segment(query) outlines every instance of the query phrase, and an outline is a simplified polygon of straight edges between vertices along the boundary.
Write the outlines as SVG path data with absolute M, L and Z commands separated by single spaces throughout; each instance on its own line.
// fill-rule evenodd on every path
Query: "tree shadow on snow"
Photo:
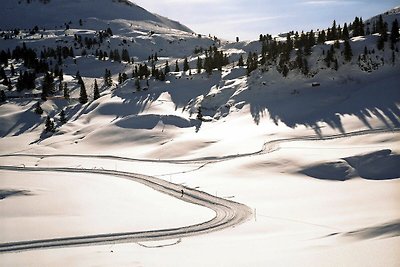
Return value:
M 367 239 L 378 238 L 387 237 L 385 238 L 400 236 L 400 219 L 395 221 L 376 226 L 361 229 L 345 233 L 345 236 L 353 237 L 359 239 L 363 240 Z
M 33 195 L 30 191 L 26 190 L 22 190 L 6 189 L 0 189 L 0 200 L 7 199 L 5 198 L 16 196 L 28 196 Z
M 261 86 L 256 98 L 248 89 L 242 92 L 236 96 L 236 102 L 243 101 L 250 105 L 250 111 L 255 123 L 259 124 L 262 117 L 269 115 L 275 124 L 283 123 L 290 128 L 295 128 L 298 126 L 304 126 L 314 129 L 315 133 L 321 137 L 323 137 L 321 125 L 324 123 L 333 129 L 340 131 L 342 133 L 346 132 L 342 123 L 342 117 L 347 115 L 356 117 L 367 127 L 371 129 L 374 127 L 369 123 L 369 119 L 376 117 L 388 128 L 400 127 L 400 111 L 398 104 L 400 101 L 400 91 L 394 85 L 382 86 L 380 79 L 376 79 L 370 82 L 367 80 L 362 82 L 358 81 L 354 81 L 339 83 L 333 86 L 326 86 L 322 83 L 320 87 L 312 87 L 310 83 L 297 86 L 294 84 L 283 84 L 280 89 L 274 90 L 280 85 L 275 85 L 273 90 L 267 86 Z M 389 77 L 387 84 L 395 84 L 399 82 L 398 77 Z

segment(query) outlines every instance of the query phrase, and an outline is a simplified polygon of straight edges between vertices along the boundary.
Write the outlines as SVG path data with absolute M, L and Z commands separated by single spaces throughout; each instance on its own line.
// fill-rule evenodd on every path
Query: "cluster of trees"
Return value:
M 67 59 L 69 57 L 73 58 L 74 56 L 74 51 L 72 47 L 62 46 L 57 46 L 55 49 L 50 47 L 51 48 L 45 48 L 41 51 L 40 56 L 41 59 L 47 59 L 52 58 L 58 61 L 56 62 L 61 66 L 63 58 L 64 60 Z
M 378 20 L 379 21 L 374 24 L 374 30 L 376 31 L 380 34 L 380 38 L 378 40 L 377 47 L 379 50 L 383 50 L 386 42 L 390 39 L 391 43 L 391 49 L 393 50 L 395 49 L 394 45 L 398 42 L 399 38 L 399 24 L 397 19 L 394 20 L 392 24 L 391 32 L 389 37 L 388 32 L 388 25 L 385 21 L 384 23 L 382 16 L 380 16 Z
M 35 83 L 36 77 L 36 72 L 32 71 L 24 71 L 24 73 L 21 72 L 23 71 L 20 71 L 19 76 L 17 80 L 16 87 L 17 91 L 21 91 L 24 89 L 32 90 L 35 89 L 36 85 Z
M 222 67 L 225 66 L 229 64 L 229 60 L 228 56 L 221 51 L 218 50 L 216 46 L 210 46 L 208 50 L 205 51 L 205 59 L 200 61 L 198 57 L 197 67 L 198 71 L 200 69 L 205 69 L 206 73 L 208 74 L 212 74 L 212 70 L 215 69 L 222 70 Z
M 134 63 L 134 62 L 133 58 L 130 57 L 129 52 L 127 49 L 123 49 L 121 54 L 118 49 L 110 50 L 110 52 L 108 53 L 102 50 L 96 49 L 95 53 L 95 57 L 99 59 L 100 60 L 106 60 L 107 58 L 114 61 L 119 62 L 124 61 L 130 63 Z
M 44 132 L 49 133 L 54 133 L 56 130 L 56 125 L 55 120 L 48 115 L 46 118 L 45 123 L 45 127 Z M 59 121 L 61 125 L 65 124 L 67 122 L 66 115 L 64 110 L 61 110 L 60 114 L 59 112 Z M 41 109 L 40 104 L 41 103 L 37 103 L 37 108 Z M 43 112 L 43 110 L 42 110 L 40 114 L 44 113 Z

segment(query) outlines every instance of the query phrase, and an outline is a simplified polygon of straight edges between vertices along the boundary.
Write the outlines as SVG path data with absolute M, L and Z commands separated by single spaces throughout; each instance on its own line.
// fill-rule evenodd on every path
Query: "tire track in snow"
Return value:
M 199 205 L 213 210 L 216 214 L 214 218 L 208 221 L 198 224 L 183 227 L 148 231 L 113 233 L 48 239 L 1 243 L 0 246 L 0 253 L 24 251 L 36 249 L 55 248 L 76 246 L 97 245 L 134 242 L 155 241 L 178 238 L 208 233 L 235 226 L 248 220 L 252 217 L 252 212 L 250 208 L 242 204 L 214 196 L 207 193 L 190 188 L 185 187 L 160 179 L 154 177 L 131 173 L 111 170 L 89 169 L 38 167 L 30 167 L 0 166 L 0 170 L 31 172 L 56 172 L 79 173 L 88 173 L 113 176 L 128 179 L 140 183 L 160 192 L 190 203 Z M 184 196 L 181 198 L 181 190 L 184 189 Z

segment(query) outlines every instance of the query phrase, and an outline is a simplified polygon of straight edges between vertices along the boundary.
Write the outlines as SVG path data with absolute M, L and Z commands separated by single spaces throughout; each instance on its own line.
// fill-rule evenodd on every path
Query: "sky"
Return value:
M 237 36 L 242 40 L 249 40 L 258 39 L 260 34 L 277 34 L 292 30 L 296 31 L 326 28 L 332 25 L 333 20 L 342 25 L 346 22 L 352 22 L 356 16 L 363 17 L 364 20 L 377 14 L 382 13 L 392 8 L 400 5 L 400 0 L 130 0 L 150 11 L 177 21 L 187 26 L 197 33 L 208 34 L 233 41 Z

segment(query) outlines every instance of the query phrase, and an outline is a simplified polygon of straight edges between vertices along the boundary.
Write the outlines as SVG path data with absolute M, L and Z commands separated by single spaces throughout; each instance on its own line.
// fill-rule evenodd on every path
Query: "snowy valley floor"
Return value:
M 366 133 L 362 135 L 329 140 L 284 142 L 277 144 L 264 154 L 214 162 L 205 160 L 182 163 L 130 161 L 106 158 L 10 156 L 1 158 L 1 165 L 16 166 L 100 168 L 143 173 L 248 205 L 254 212 L 254 219 L 236 227 L 205 235 L 161 241 L 126 243 L 110 245 L 47 249 L 12 253 L 4 253 L 0 255 L 2 266 L 26 266 L 36 262 L 43 266 L 85 266 L 89 265 L 106 266 L 257 266 L 262 265 L 285 266 L 397 266 L 400 261 L 400 219 L 399 215 L 400 205 L 399 179 L 387 179 L 398 171 L 399 135 L 396 131 Z M 1 188 L 21 193 L 1 199 L 1 216 L 2 242 L 124 231 L 135 231 L 171 228 L 203 222 L 213 217 L 212 211 L 195 206 L 189 206 L 183 202 L 153 191 L 135 183 L 112 177 L 87 174 L 32 173 L 28 175 L 2 170 Z M 239 153 L 252 151 L 237 147 Z
M 103 92 L 103 97 L 84 106 L 74 104 L 67 108 L 68 121 L 53 136 L 43 134 L 42 118 L 33 112 L 34 100 L 17 100 L 2 105 L 0 111 L 1 128 L 0 183 L 0 215 L 1 243 L 127 232 L 152 231 L 189 226 L 211 220 L 219 211 L 181 201 L 179 191 L 165 195 L 135 182 L 108 175 L 56 172 L 51 168 L 66 168 L 128 172 L 152 176 L 170 183 L 178 188 L 195 189 L 213 196 L 247 205 L 253 214 L 223 230 L 194 236 L 176 235 L 170 240 L 140 240 L 124 243 L 40 249 L 18 252 L 0 253 L 0 266 L 290 266 L 398 266 L 400 262 L 400 148 L 398 93 L 395 84 L 399 81 L 397 69 L 376 72 L 376 77 L 361 73 L 356 81 L 341 77 L 340 83 L 327 84 L 330 77 L 317 77 L 328 85 L 317 89 L 311 88 L 309 80 L 283 79 L 270 73 L 263 78 L 244 77 L 241 68 L 224 71 L 220 87 L 213 86 L 221 77 L 213 76 L 208 79 L 198 74 L 198 83 L 170 77 L 173 83 L 156 84 L 149 92 L 133 93 L 129 84 Z M 189 112 L 191 99 L 202 102 L 205 111 L 218 118 L 208 122 L 196 120 L 196 115 Z M 47 100 L 42 106 L 45 111 L 50 113 L 65 105 L 64 100 Z M 49 172 L 16 172 L 9 169 L 36 168 L 53 170 Z M 265 86 L 260 79 L 276 84 Z M 297 87 L 300 95 L 290 94 Z

